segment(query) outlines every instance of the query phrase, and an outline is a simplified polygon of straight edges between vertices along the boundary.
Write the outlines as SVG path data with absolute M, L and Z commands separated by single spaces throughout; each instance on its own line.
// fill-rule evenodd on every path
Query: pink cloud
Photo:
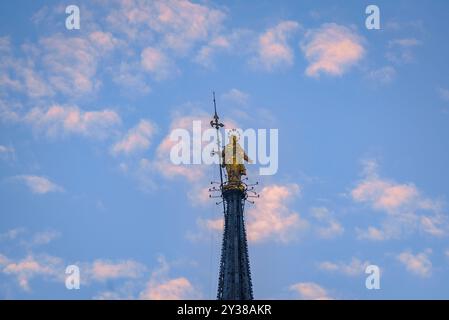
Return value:
M 252 60 L 252 63 L 256 66 L 268 71 L 271 71 L 279 67 L 292 66 L 294 59 L 294 54 L 287 42 L 292 33 L 299 28 L 299 24 L 294 21 L 283 21 L 274 27 L 269 29 L 258 38 L 258 48 L 257 57 Z
M 406 268 L 406 270 L 412 273 L 421 277 L 430 277 L 432 270 L 432 263 L 429 258 L 431 250 L 429 249 L 425 251 L 417 254 L 416 255 L 408 251 L 404 251 L 397 256 L 398 261 L 400 261 Z
M 112 151 L 114 154 L 118 154 L 122 153 L 128 155 L 134 153 L 138 151 L 143 151 L 148 149 L 150 145 L 151 139 L 156 130 L 155 126 L 152 122 L 148 120 L 142 119 L 137 126 L 129 130 L 125 137 L 119 141 L 112 147 Z
M 307 300 L 332 300 L 332 299 L 327 291 L 327 290 L 315 283 L 311 282 L 304 282 L 302 283 L 298 283 L 291 286 L 290 285 L 290 290 L 294 291 L 299 295 L 300 299 Z
M 152 74 L 158 80 L 162 80 L 168 78 L 172 76 L 178 72 L 168 57 L 159 49 L 151 47 L 147 47 L 142 51 L 141 56 L 141 64 L 144 70 Z
M 30 280 L 35 277 L 40 276 L 49 277 L 55 279 L 59 279 L 58 274 L 63 275 L 62 262 L 59 258 L 43 255 L 37 257 L 30 255 L 23 259 L 16 262 L 10 260 L 5 257 L 0 255 L 0 260 L 4 260 L 1 262 L 4 266 L 2 270 L 3 273 L 16 276 L 19 286 L 26 291 L 31 291 Z
M 32 175 L 19 175 L 14 178 L 20 181 L 23 181 L 32 192 L 36 194 L 44 194 L 52 192 L 60 192 L 64 191 L 64 189 L 48 179 L 44 177 Z
M 116 262 L 107 261 L 103 260 L 95 260 L 90 269 L 90 276 L 95 280 L 101 281 L 105 281 L 110 279 L 125 278 L 137 278 L 141 277 L 146 268 L 145 266 L 137 262 L 132 260 L 128 260 Z
M 308 223 L 300 218 L 299 214 L 289 209 L 287 205 L 288 201 L 298 195 L 300 190 L 299 186 L 295 184 L 285 185 L 274 185 L 265 186 L 260 192 L 260 198 L 256 200 L 255 206 L 247 211 L 247 229 L 249 241 L 256 242 L 264 241 L 270 238 L 273 238 L 282 242 L 287 242 L 293 239 L 298 235 L 294 233 L 307 227 Z
M 107 20 L 114 29 L 125 34 L 131 40 L 148 41 L 147 39 L 156 35 L 160 40 L 158 45 L 180 54 L 184 54 L 197 44 L 209 40 L 215 32 L 219 31 L 222 27 L 222 23 L 226 16 L 224 12 L 206 5 L 183 0 L 170 0 L 166 1 L 121 1 L 119 8 L 113 9 L 107 18 Z
M 56 136 L 62 134 L 76 134 L 93 137 L 101 138 L 106 136 L 107 132 L 117 125 L 121 123 L 119 115 L 114 111 L 106 109 L 99 111 L 83 111 L 75 106 L 70 106 L 54 105 L 46 110 L 39 108 L 34 108 L 24 116 L 24 121 L 32 125 L 36 130 L 46 132 L 48 136 Z
M 159 257 L 160 266 L 153 271 L 150 279 L 147 283 L 145 289 L 140 294 L 140 299 L 159 300 L 169 300 L 194 299 L 199 297 L 199 293 L 190 281 L 186 277 L 169 278 L 168 274 L 170 270 L 170 266 L 163 257 Z
M 447 219 L 441 212 L 441 205 L 440 201 L 424 197 L 417 187 L 412 183 L 401 184 L 391 180 L 380 177 L 377 171 L 377 163 L 374 161 L 368 161 L 364 163 L 364 178 L 351 190 L 350 195 L 355 202 L 364 203 L 368 205 L 374 210 L 387 213 L 387 217 L 382 223 L 382 228 L 371 226 L 364 230 L 357 228 L 358 239 L 381 240 L 385 240 L 399 237 L 403 234 L 412 232 L 419 229 L 432 236 L 442 236 L 446 235 L 449 229 L 449 224 Z
M 351 195 L 355 201 L 362 202 L 371 201 L 375 208 L 382 209 L 389 211 L 393 211 L 400 207 L 409 203 L 417 199 L 418 195 L 418 191 L 414 185 L 402 184 L 396 184 L 384 180 L 376 179 L 372 179 L 360 183 L 356 188 L 351 191 Z
M 170 279 L 165 282 L 157 284 L 149 283 L 146 289 L 140 296 L 141 299 L 156 300 L 174 300 L 191 299 L 191 297 L 194 293 L 194 288 L 188 279 L 181 277 L 180 278 Z
M 349 28 L 333 23 L 324 24 L 318 29 L 308 31 L 302 44 L 301 48 L 304 53 L 306 58 L 310 63 L 305 72 L 309 76 L 317 76 L 321 73 L 325 73 L 336 76 L 341 75 L 346 72 L 349 68 L 355 64 L 364 56 L 365 50 L 362 44 L 362 38 L 356 32 Z

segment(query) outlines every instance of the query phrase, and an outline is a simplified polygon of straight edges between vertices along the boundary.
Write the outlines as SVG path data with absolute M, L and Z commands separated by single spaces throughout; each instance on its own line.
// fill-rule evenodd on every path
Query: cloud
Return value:
M 0 241 L 9 240 L 9 241 L 14 240 L 20 235 L 24 233 L 25 232 L 25 228 L 19 227 L 21 228 L 17 228 L 11 229 L 5 232 L 0 234 Z
M 300 189 L 299 185 L 295 184 L 279 185 L 281 184 L 272 184 L 264 187 L 260 192 L 260 198 L 257 199 L 254 206 L 247 211 L 246 216 L 248 239 L 252 242 L 261 242 L 270 239 L 274 239 L 285 243 L 294 239 L 298 236 L 298 232 L 302 231 L 308 227 L 308 222 L 300 218 L 299 214 L 289 208 L 286 204 L 300 193 Z
M 349 276 L 358 276 L 364 273 L 366 268 L 370 263 L 367 261 L 363 262 L 357 258 L 353 257 L 349 263 L 341 262 L 331 262 L 327 261 L 323 262 L 318 265 L 319 269 L 329 272 L 335 272 L 343 274 Z
M 241 55 L 253 52 L 253 45 L 247 45 L 254 42 L 254 32 L 246 29 L 242 29 L 238 28 L 231 31 L 213 36 L 208 43 L 200 47 L 193 59 L 193 61 L 207 68 L 212 68 L 215 66 L 213 61 L 214 57 L 220 53 L 234 54 Z
M 303 283 L 298 283 L 290 286 L 290 291 L 294 291 L 298 294 L 300 299 L 307 300 L 332 300 L 333 298 L 329 296 L 327 290 L 315 283 L 311 282 L 301 282 Z
M 150 120 L 142 119 L 134 128 L 130 129 L 124 138 L 116 143 L 112 148 L 112 152 L 116 155 L 122 153 L 126 155 L 129 155 L 139 151 L 144 151 L 148 149 L 150 145 L 152 136 L 153 136 L 156 130 L 156 126 Z
M 401 253 L 397 256 L 398 261 L 400 261 L 406 268 L 406 270 L 413 274 L 417 275 L 421 277 L 430 277 L 432 270 L 432 263 L 429 258 L 432 251 L 428 248 L 426 251 L 419 253 L 415 255 L 409 251 L 405 251 Z
M 251 64 L 258 68 L 268 71 L 272 71 L 278 68 L 287 67 L 293 65 L 294 59 L 293 51 L 288 44 L 288 40 L 293 32 L 299 29 L 299 24 L 294 21 L 283 21 L 273 27 L 268 29 L 258 37 L 257 56 L 251 60 Z
M 247 105 L 249 98 L 249 94 L 248 94 L 237 89 L 233 88 L 227 92 L 223 94 L 222 93 L 221 99 L 225 101 L 226 102 L 231 103 L 242 106 Z
M 344 233 L 344 228 L 333 216 L 331 212 L 325 207 L 315 207 L 311 209 L 311 213 L 315 220 L 321 223 L 323 225 L 315 227 L 317 233 L 320 238 L 331 239 L 341 235 Z
M 438 88 L 438 92 L 441 99 L 447 102 L 449 101 L 449 89 L 443 88 Z
M 207 45 L 202 46 L 197 54 L 194 59 L 194 61 L 206 67 L 212 67 L 212 56 L 217 52 L 222 50 L 226 50 L 230 49 L 232 45 L 227 37 L 223 36 L 217 36 L 210 41 Z
M 300 232 L 306 230 L 309 225 L 308 221 L 301 218 L 299 214 L 289 208 L 287 203 L 300 194 L 300 187 L 296 184 L 288 184 L 284 185 L 272 184 L 264 187 L 260 192 L 260 198 L 256 199 L 255 205 L 246 211 L 246 228 L 248 240 L 253 243 L 258 243 L 270 240 L 270 239 L 284 243 L 287 243 L 298 238 Z M 222 217 L 214 219 L 198 219 L 197 222 L 200 230 L 208 230 L 219 233 L 223 231 L 224 222 Z M 188 238 L 194 241 L 202 238 L 205 234 L 198 233 L 196 234 L 189 234 Z
M 356 202 L 366 204 L 374 210 L 386 213 L 386 218 L 382 223 L 382 228 L 378 228 L 371 226 L 366 230 L 356 229 L 359 239 L 380 240 L 386 240 L 394 238 L 398 238 L 404 235 L 413 232 L 418 229 L 431 236 L 443 236 L 447 234 L 448 228 L 448 223 L 447 218 L 441 211 L 442 204 L 438 201 L 423 196 L 421 191 L 412 183 L 398 183 L 392 180 L 383 178 L 378 175 L 377 162 L 373 160 L 368 160 L 364 162 L 364 177 L 351 191 L 351 197 Z
M 0 159 L 7 160 L 11 160 L 15 159 L 15 150 L 13 147 L 3 146 L 5 145 L 0 145 Z
M 134 279 L 142 277 L 142 276 L 146 270 L 145 266 L 133 260 L 126 260 L 115 262 L 108 260 L 95 260 L 88 268 L 87 273 L 90 279 L 102 282 L 113 279 L 126 278 Z
M 55 137 L 66 134 L 76 134 L 89 137 L 102 138 L 107 136 L 111 129 L 121 123 L 119 115 L 114 111 L 107 109 L 96 111 L 84 111 L 75 106 L 54 105 L 46 109 L 38 108 L 34 108 L 24 116 L 24 121 L 32 126 L 35 130 L 44 132 L 51 137 Z
M 21 260 L 13 261 L 0 254 L 0 262 L 1 272 L 8 275 L 12 275 L 16 277 L 19 285 L 24 291 L 31 291 L 30 284 L 30 280 L 38 276 L 56 280 L 61 279 L 61 276 L 64 275 L 64 270 L 62 264 L 62 260 L 58 258 L 46 255 L 37 255 L 39 256 L 29 255 Z
M 178 54 L 185 54 L 193 47 L 199 43 L 207 41 L 217 32 L 222 28 L 222 23 L 226 16 L 223 11 L 209 7 L 205 5 L 183 0 L 171 0 L 167 1 L 121 1 L 118 8 L 114 8 L 109 14 L 106 20 L 115 31 L 125 34 L 129 41 L 137 41 L 144 42 L 154 38 L 159 39 L 159 45 L 164 48 L 170 49 Z
M 145 74 L 141 70 L 141 66 L 140 61 L 137 63 L 130 63 L 122 62 L 117 70 L 113 74 L 112 80 L 118 85 L 125 89 L 124 93 L 132 95 L 136 93 L 141 95 L 145 95 L 151 92 L 151 87 L 147 83 L 145 78 Z
M 69 37 L 59 34 L 44 38 L 39 40 L 39 47 L 35 49 L 39 54 L 47 79 L 46 83 L 51 85 L 52 90 L 58 91 L 70 96 L 74 96 L 93 92 L 98 88 L 100 81 L 97 77 L 97 69 L 100 59 L 104 57 L 105 49 L 114 47 L 114 41 L 111 35 L 97 31 L 91 34 L 89 38 L 75 37 Z
M 171 60 L 159 49 L 151 47 L 147 47 L 142 51 L 141 56 L 141 63 L 143 70 L 153 75 L 157 80 L 161 80 L 166 79 L 174 75 L 178 72 L 174 66 Z
M 191 299 L 191 295 L 194 293 L 194 289 L 192 285 L 189 280 L 183 277 L 178 277 L 180 278 L 170 279 L 162 283 L 155 284 L 150 282 L 147 286 L 146 290 L 140 295 L 141 299 L 156 300 L 176 300 Z
M 389 66 L 385 66 L 385 67 L 370 71 L 368 74 L 368 78 L 372 80 L 377 83 L 384 84 L 388 84 L 392 82 L 396 76 L 397 73 L 394 67 Z
M 36 233 L 33 238 L 30 244 L 34 246 L 43 245 L 50 243 L 50 242 L 59 237 L 60 237 L 61 233 L 57 231 L 51 230 L 47 231 L 45 231 Z
M 358 62 L 364 55 L 365 51 L 362 38 L 353 30 L 347 27 L 333 23 L 322 24 L 320 28 L 312 30 L 306 32 L 305 38 L 301 44 L 301 48 L 306 58 L 310 63 L 306 70 L 306 75 L 317 77 L 321 73 L 326 73 L 333 76 L 339 76 L 344 74 L 347 70 Z
M 388 46 L 388 50 L 386 54 L 387 59 L 394 63 L 399 64 L 410 63 L 414 61 L 414 57 L 413 48 L 417 47 L 422 45 L 422 42 L 414 38 L 402 38 L 400 39 L 394 39 L 389 41 Z
M 207 166 L 202 164 L 192 165 L 185 164 L 175 165 L 170 160 L 170 152 L 172 147 L 179 143 L 176 141 L 172 141 L 170 137 L 171 132 L 176 129 L 184 129 L 189 131 L 191 138 L 193 134 L 192 129 L 193 125 L 193 121 L 201 121 L 201 134 L 203 134 L 204 130 L 209 129 L 210 116 L 209 116 L 202 112 L 198 112 L 197 115 L 181 115 L 179 114 L 175 115 L 171 122 L 169 132 L 159 145 L 156 151 L 156 157 L 152 165 L 163 176 L 167 178 L 183 177 L 190 182 L 199 182 L 204 177 Z M 193 146 L 190 144 L 190 151 L 193 152 Z
M 62 187 L 49 180 L 50 179 L 44 177 L 32 175 L 18 175 L 13 178 L 17 180 L 25 183 L 28 188 L 35 194 L 44 194 L 52 192 L 63 192 L 64 190 Z
M 153 300 L 189 300 L 201 297 L 200 296 L 198 291 L 186 277 L 169 278 L 168 275 L 170 267 L 163 257 L 158 258 L 160 264 L 159 268 L 154 271 L 153 272 L 150 279 L 147 283 L 145 289 L 140 294 L 140 299 Z

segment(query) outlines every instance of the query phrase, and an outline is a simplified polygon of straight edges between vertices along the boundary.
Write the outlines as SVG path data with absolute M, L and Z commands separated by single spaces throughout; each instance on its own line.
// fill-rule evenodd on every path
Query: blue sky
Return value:
M 175 128 L 190 128 L 192 120 L 202 120 L 206 127 L 212 112 L 211 91 L 216 90 L 218 107 L 224 122 L 244 128 L 279 128 L 279 171 L 273 176 L 258 176 L 257 165 L 249 165 L 250 180 L 259 182 L 260 200 L 246 207 L 250 257 L 255 299 L 372 299 L 449 298 L 449 244 L 448 195 L 449 131 L 449 48 L 446 32 L 449 28 L 448 1 L 225 1 L 221 2 L 79 1 L 81 29 L 65 29 L 65 3 L 58 1 L 3 1 L 0 7 L 0 297 L 4 299 L 80 299 L 103 298 L 136 299 L 215 298 L 221 238 L 221 210 L 207 196 L 208 182 L 218 178 L 217 167 L 202 165 L 175 166 L 169 162 L 170 132 Z M 66 290 L 64 283 L 66 265 L 80 266 L 81 290 Z M 365 266 L 375 264 L 381 269 L 380 290 L 365 289 Z M 367 30 L 365 8 L 371 3 L 379 6 L 381 30 Z

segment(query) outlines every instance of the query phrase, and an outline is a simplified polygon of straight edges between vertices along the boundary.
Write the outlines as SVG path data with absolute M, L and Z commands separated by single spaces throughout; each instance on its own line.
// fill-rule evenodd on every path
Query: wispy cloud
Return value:
M 428 249 L 423 252 L 415 254 L 409 251 L 405 251 L 401 253 L 397 256 L 398 261 L 399 261 L 405 266 L 406 270 L 413 274 L 417 275 L 421 277 L 430 277 L 432 272 L 432 263 L 429 258 L 429 256 L 432 252 L 432 250 Z
M 315 77 L 322 73 L 324 73 L 335 76 L 339 76 L 343 74 L 351 67 L 361 60 L 365 53 L 362 38 L 351 28 L 333 23 L 322 24 L 320 28 L 307 31 L 304 39 L 301 44 L 301 48 L 306 58 L 310 62 L 306 70 L 306 75 Z
M 33 193 L 38 194 L 44 194 L 54 192 L 63 192 L 64 190 L 62 187 L 51 181 L 46 177 L 31 175 L 19 175 L 14 177 L 15 180 L 25 183 L 25 184 Z
M 387 215 L 381 228 L 370 226 L 367 230 L 357 229 L 359 239 L 384 240 L 400 237 L 415 231 L 418 229 L 432 236 L 443 236 L 447 234 L 448 226 L 447 218 L 442 214 L 441 209 L 442 205 L 439 201 L 425 197 L 419 189 L 412 183 L 398 183 L 390 179 L 380 177 L 378 173 L 378 163 L 374 160 L 368 160 L 364 162 L 364 177 L 351 191 L 351 197 L 355 202 L 364 203 L 371 207 L 375 211 L 385 212 Z
M 9 146 L 0 145 L 0 159 L 7 160 L 7 161 L 15 159 L 15 150 L 13 147 Z
M 153 272 L 149 281 L 147 282 L 146 287 L 140 294 L 140 299 L 153 300 L 172 300 L 191 299 L 200 298 L 200 294 L 197 288 L 185 277 L 169 278 L 168 274 L 170 269 L 170 267 L 163 257 L 158 258 L 160 264 L 159 268 L 154 271 Z
M 307 300 L 332 300 L 333 298 L 329 295 L 328 291 L 319 285 L 315 283 L 311 282 L 301 282 L 290 286 L 290 290 L 296 292 L 299 296 L 300 299 Z
M 15 276 L 20 287 L 26 291 L 31 291 L 30 283 L 31 279 L 38 277 L 43 277 L 52 280 L 61 280 L 64 273 L 64 269 L 62 264 L 62 260 L 59 258 L 47 255 L 29 255 L 23 259 L 15 261 L 10 259 L 5 256 L 0 254 L 0 268 L 2 273 L 9 275 Z
M 178 71 L 171 60 L 167 56 L 166 54 L 159 49 L 152 47 L 147 47 L 142 51 L 141 56 L 141 63 L 143 70 L 153 75 L 156 80 L 161 80 L 166 79 L 173 76 L 178 73 Z
M 449 89 L 443 88 L 438 88 L 438 90 L 437 90 L 439 95 L 441 99 L 447 102 L 449 102 Z
M 387 59 L 394 63 L 399 64 L 409 63 L 414 61 L 414 48 L 422 45 L 421 41 L 414 38 L 401 38 L 397 39 L 393 39 L 388 42 L 388 50 L 386 54 Z
M 326 207 L 315 207 L 310 209 L 312 217 L 320 224 L 314 227 L 319 238 L 330 239 L 340 236 L 344 233 L 344 228 L 342 225 Z
M 318 268 L 324 271 L 340 273 L 349 276 L 358 276 L 364 273 L 366 268 L 370 264 L 368 261 L 364 261 L 364 262 L 357 258 L 353 257 L 350 262 L 341 262 L 343 261 L 333 262 L 327 261 L 319 263 Z
M 136 261 L 132 260 L 113 261 L 109 260 L 100 260 L 95 260 L 92 264 L 88 264 L 87 268 L 84 272 L 90 281 L 98 281 L 103 282 L 108 280 L 117 279 L 134 279 L 139 278 L 143 276 L 147 269 L 144 265 Z
M 148 149 L 150 145 L 152 138 L 156 130 L 155 124 L 150 121 L 142 118 L 134 128 L 130 129 L 123 139 L 114 144 L 112 148 L 112 153 L 116 155 L 121 154 L 129 155 L 140 151 L 144 151 Z
M 115 111 L 108 109 L 97 111 L 84 111 L 76 106 L 54 105 L 46 109 L 38 108 L 34 108 L 24 116 L 24 121 L 29 124 L 39 132 L 44 132 L 50 137 L 56 137 L 69 134 L 76 134 L 89 137 L 100 138 L 106 137 L 114 127 L 121 123 L 121 118 Z
M 397 73 L 395 68 L 391 66 L 387 66 L 377 69 L 373 70 L 368 73 L 368 78 L 376 83 L 383 84 L 388 84 L 392 82 L 396 76 Z
M 242 106 L 247 105 L 249 98 L 249 94 L 235 88 L 233 88 L 227 92 L 223 94 L 222 93 L 221 99 L 225 101 L 226 102 L 231 103 Z

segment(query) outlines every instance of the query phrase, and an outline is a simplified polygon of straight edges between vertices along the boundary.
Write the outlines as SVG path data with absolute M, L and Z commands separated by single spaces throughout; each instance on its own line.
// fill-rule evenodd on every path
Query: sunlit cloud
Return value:
M 363 45 L 363 40 L 353 29 L 333 23 L 322 24 L 320 28 L 307 31 L 304 39 L 301 44 L 301 48 L 306 58 L 310 62 L 306 70 L 306 75 L 316 77 L 323 73 L 335 76 L 339 76 L 345 73 L 351 67 L 361 60 L 365 53 L 365 49 Z

